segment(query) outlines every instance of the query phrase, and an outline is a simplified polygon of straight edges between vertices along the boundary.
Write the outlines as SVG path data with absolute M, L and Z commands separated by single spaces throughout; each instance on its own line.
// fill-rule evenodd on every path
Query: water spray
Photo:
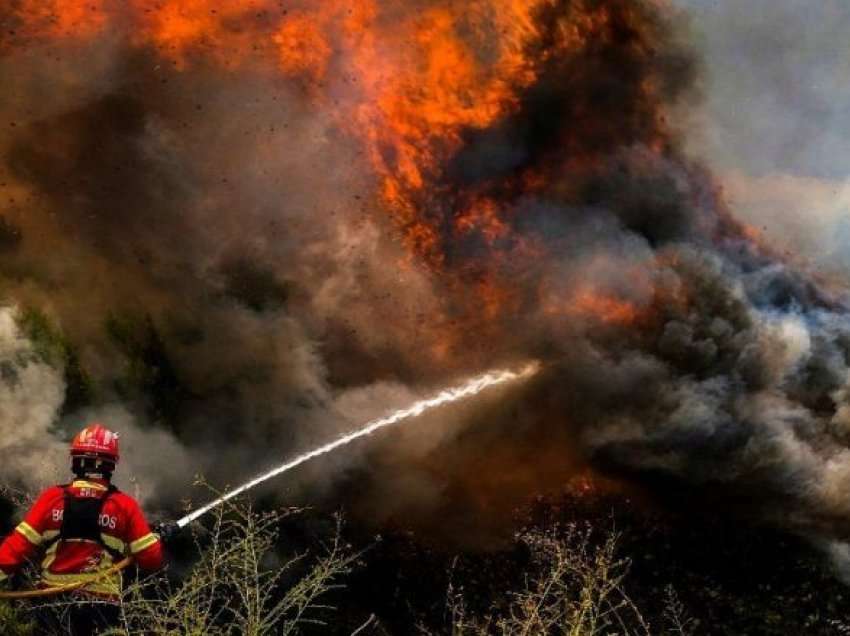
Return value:
M 492 371 L 469 380 L 458 386 L 446 389 L 430 398 L 418 401 L 406 408 L 397 411 L 383 418 L 371 421 L 359 429 L 349 433 L 333 441 L 301 455 L 254 478 L 235 489 L 191 512 L 175 522 L 176 528 L 182 528 L 216 507 L 266 481 L 291 470 L 317 457 L 324 455 L 349 444 L 358 439 L 369 436 L 380 430 L 416 417 L 432 409 L 473 396 L 490 387 L 519 380 L 533 376 L 539 369 L 539 363 L 531 363 L 519 371 L 502 370 Z

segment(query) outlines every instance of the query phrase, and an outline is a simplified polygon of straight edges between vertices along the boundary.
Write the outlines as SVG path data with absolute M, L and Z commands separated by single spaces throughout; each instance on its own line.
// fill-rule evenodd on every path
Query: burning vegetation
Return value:
M 167 508 L 186 492 L 186 476 L 200 470 L 220 484 L 234 481 L 406 404 L 451 379 L 540 359 L 543 369 L 532 383 L 428 416 L 418 425 L 299 473 L 286 496 L 346 504 L 356 522 L 384 528 L 415 528 L 429 539 L 479 549 L 512 535 L 517 510 L 539 495 L 556 497 L 577 479 L 616 493 L 637 483 L 710 494 L 751 517 L 838 542 L 848 519 L 850 324 L 844 290 L 821 282 L 759 241 L 752 229 L 733 218 L 711 173 L 683 151 L 682 113 L 698 96 L 699 66 L 688 46 L 685 18 L 662 0 L 296 0 L 285 4 L 261 0 L 14 0 L 0 9 L 0 73 L 6 84 L 0 103 L 0 427 L 3 432 L 4 478 L 32 485 L 48 478 L 39 462 L 60 453 L 62 432 L 95 413 L 126 432 L 134 451 L 127 461 L 151 504 Z M 20 430 L 33 442 L 18 450 L 11 432 Z

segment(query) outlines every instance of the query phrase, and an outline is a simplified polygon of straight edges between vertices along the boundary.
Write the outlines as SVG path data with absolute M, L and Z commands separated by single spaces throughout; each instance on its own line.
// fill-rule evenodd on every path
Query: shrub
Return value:
M 625 636 L 648 636 L 652 633 L 649 625 L 623 588 L 631 562 L 617 555 L 618 535 L 612 532 L 598 539 L 590 528 L 571 524 L 565 527 L 533 531 L 519 535 L 518 539 L 529 552 L 529 562 L 518 590 L 503 590 L 500 601 L 495 602 L 486 613 L 475 615 L 468 610 L 463 589 L 450 585 L 448 594 L 447 617 L 451 622 L 438 632 L 456 636 L 537 636 L 543 634 L 558 636 L 593 636 L 607 634 Z M 688 634 L 689 622 L 678 599 L 670 609 L 670 628 L 681 627 L 672 634 Z M 426 634 L 438 633 L 421 626 L 420 631 Z
M 7 602 L 0 602 L 0 632 L 5 636 L 31 636 L 35 634 L 35 627 L 33 621 L 21 610 L 17 607 Z
M 282 519 L 294 511 L 259 514 L 242 505 L 231 505 L 217 509 L 210 533 L 194 533 L 194 543 L 199 555 L 198 561 L 178 584 L 172 584 L 163 576 L 138 581 L 127 587 L 122 598 L 123 626 L 109 634 L 136 635 L 231 635 L 292 634 L 304 623 L 321 623 L 321 610 L 331 609 L 318 603 L 321 597 L 331 590 L 339 587 L 342 576 L 349 572 L 358 556 L 342 543 L 340 522 L 324 554 L 317 557 L 304 553 L 281 559 L 275 552 L 278 530 Z

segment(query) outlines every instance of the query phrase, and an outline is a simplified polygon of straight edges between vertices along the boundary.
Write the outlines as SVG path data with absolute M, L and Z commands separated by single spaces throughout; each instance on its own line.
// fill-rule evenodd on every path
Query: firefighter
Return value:
M 91 582 L 69 594 L 75 602 L 69 604 L 61 617 L 38 616 L 40 620 L 61 620 L 61 631 L 56 633 L 89 634 L 116 622 L 119 614 L 118 601 L 121 590 L 121 573 L 115 572 L 100 578 L 91 576 L 110 569 L 115 563 L 131 555 L 142 570 L 157 570 L 163 565 L 163 552 L 159 536 L 152 532 L 138 504 L 133 498 L 117 489 L 111 482 L 113 472 L 119 460 L 118 435 L 99 424 L 93 423 L 83 429 L 72 441 L 70 450 L 72 471 L 76 477 L 71 483 L 52 487 L 43 492 L 21 522 L 0 546 L 0 582 L 12 575 L 29 559 L 39 552 L 43 552 L 41 587 L 61 586 L 85 579 Z

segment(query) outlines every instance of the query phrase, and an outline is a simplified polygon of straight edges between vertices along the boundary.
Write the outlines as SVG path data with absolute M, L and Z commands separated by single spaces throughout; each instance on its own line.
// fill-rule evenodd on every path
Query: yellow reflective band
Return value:
M 87 584 L 78 591 L 108 596 L 118 596 L 121 591 L 121 585 L 122 579 L 119 571 L 106 576 L 102 574 L 112 566 L 114 562 L 108 552 L 102 552 L 97 563 L 87 567 L 85 572 L 81 572 L 60 574 L 54 573 L 48 567 L 43 565 L 42 580 L 46 585 L 51 587 L 82 582 Z
M 46 550 L 44 558 L 42 562 L 42 569 L 47 572 L 52 565 L 55 560 L 57 551 L 58 551 L 59 542 L 54 542 L 49 545 L 48 549 Z M 58 530 L 54 534 L 59 535 Z M 48 533 L 45 533 L 46 538 Z
M 84 480 L 75 480 L 71 485 L 71 487 L 76 488 L 89 488 L 99 490 L 107 490 L 108 488 L 101 484 Z
M 152 533 L 151 533 L 138 539 L 130 544 L 130 552 L 135 555 L 153 545 L 159 541 L 159 537 Z
M 0 583 L 4 582 L 8 577 L 1 569 L 0 572 Z
M 124 554 L 126 550 L 126 544 L 118 538 L 105 534 L 101 534 L 101 539 L 106 546 L 115 551 L 121 554 Z
M 43 541 L 43 537 L 30 525 L 26 522 L 22 522 L 17 526 L 16 530 L 25 537 L 28 541 L 34 545 L 40 545 Z

